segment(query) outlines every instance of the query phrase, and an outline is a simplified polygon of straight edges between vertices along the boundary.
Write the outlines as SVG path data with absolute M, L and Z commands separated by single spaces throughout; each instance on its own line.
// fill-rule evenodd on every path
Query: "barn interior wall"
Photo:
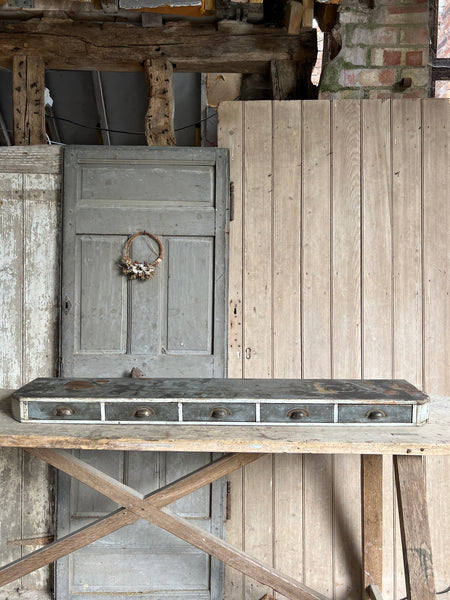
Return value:
M 449 352 L 449 216 L 448 128 L 450 104 L 447 100 L 352 100 L 287 102 L 223 103 L 219 110 L 219 145 L 231 148 L 231 176 L 235 192 L 235 218 L 230 227 L 229 377 L 404 378 L 431 394 L 450 394 Z M 360 600 L 361 549 L 359 456 L 297 456 L 273 455 L 259 461 L 231 477 L 231 518 L 227 523 L 228 539 L 335 600 Z M 438 591 L 447 587 L 450 579 L 447 540 L 450 532 L 448 458 L 427 458 L 427 478 Z M 384 460 L 384 563 L 383 598 L 390 600 L 405 597 L 400 542 L 390 460 Z M 226 600 L 259 600 L 267 589 L 227 568 L 226 573 Z
M 404 377 L 433 395 L 450 395 L 449 350 L 450 346 L 449 281 L 448 132 L 450 105 L 446 100 L 348 101 L 224 103 L 220 110 L 219 144 L 231 149 L 231 175 L 235 190 L 235 218 L 230 227 L 229 377 Z M 226 526 L 228 539 L 336 600 L 360 600 L 360 473 L 358 456 L 301 456 L 280 455 L 267 457 L 231 477 L 231 514 Z M 0 300 L 2 351 L 1 387 L 12 389 L 37 376 L 52 376 L 56 374 L 60 230 L 61 149 L 48 147 L 0 148 L 1 253 Z M 29 539 L 52 535 L 53 474 L 17 450 L 0 450 L 0 480 L 8 495 L 0 508 L 0 561 L 4 564 L 34 549 Z M 438 591 L 450 582 L 447 542 L 450 530 L 448 459 L 432 457 L 426 463 L 433 548 Z M 384 460 L 384 567 L 383 598 L 397 600 L 404 596 L 400 542 L 390 461 Z M 0 598 L 45 598 L 51 586 L 51 570 L 44 569 L 0 590 Z M 226 600 L 258 600 L 268 590 L 233 571 L 226 570 Z

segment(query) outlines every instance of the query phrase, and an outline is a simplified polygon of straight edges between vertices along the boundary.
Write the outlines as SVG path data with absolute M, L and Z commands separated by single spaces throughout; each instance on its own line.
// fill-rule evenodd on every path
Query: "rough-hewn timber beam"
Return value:
M 174 103 L 173 72 L 172 65 L 167 61 L 163 59 L 149 59 L 144 62 L 147 88 L 148 106 L 145 118 L 145 132 L 147 145 L 152 146 L 175 146 L 176 142 L 174 130 Z
M 142 70 L 144 61 L 148 59 L 163 58 L 171 63 L 175 71 L 194 72 L 239 72 L 246 73 L 267 72 L 272 60 L 292 60 L 296 62 L 314 64 L 317 52 L 316 34 L 314 29 L 303 30 L 298 36 L 293 36 L 282 30 L 260 26 L 245 29 L 242 34 L 218 31 L 214 24 L 201 24 L 186 22 L 173 22 L 159 28 L 147 28 L 115 23 L 80 23 L 46 19 L 7 23 L 0 21 L 0 66 L 11 67 L 13 57 L 19 55 L 42 56 L 48 69 L 115 71 L 133 71 Z
M 41 56 L 23 56 L 15 55 L 13 62 L 13 117 L 14 145 L 37 145 L 46 143 L 45 128 L 45 105 L 44 101 L 45 81 L 45 64 Z

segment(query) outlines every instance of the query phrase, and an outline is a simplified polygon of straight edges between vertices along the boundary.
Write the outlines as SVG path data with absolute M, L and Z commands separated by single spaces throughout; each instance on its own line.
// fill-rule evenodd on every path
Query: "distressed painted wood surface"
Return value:
M 59 288 L 61 149 L 61 148 L 31 146 L 0 148 L 0 338 L 0 354 L 1 360 L 0 387 L 13 389 L 39 375 L 56 376 Z M 53 473 L 42 462 L 15 449 L 0 450 L 0 479 L 8 483 L 1 488 L 7 490 L 8 496 L 3 503 L 0 513 L 1 529 L 1 562 L 20 557 L 37 548 L 32 539 L 51 537 L 53 533 Z M 21 588 L 45 595 L 48 589 L 50 569 L 44 568 L 23 578 L 19 583 Z M 0 597 L 19 587 L 17 583 L 3 587 Z
M 449 369 L 450 330 L 448 297 L 449 217 L 448 124 L 450 120 L 448 100 L 398 100 L 389 103 L 392 127 L 388 137 L 390 158 L 373 177 L 392 181 L 392 283 L 391 302 L 392 348 L 379 358 L 380 364 L 393 363 L 392 376 L 406 379 L 432 395 L 432 411 L 444 443 L 448 444 Z M 360 102 L 349 100 L 330 103 L 331 173 L 331 255 L 329 268 L 332 377 L 370 377 L 365 361 L 370 354 L 364 332 L 369 328 L 375 338 L 386 335 L 384 323 L 379 333 L 374 331 L 364 290 L 371 290 L 363 264 L 371 247 L 365 242 L 362 255 L 361 229 L 368 183 L 361 176 L 362 147 L 366 148 Z M 298 147 L 306 148 L 302 122 L 303 102 L 279 102 L 267 113 L 273 135 L 265 147 L 274 152 L 273 181 L 273 222 L 265 256 L 266 268 L 258 277 L 270 280 L 269 319 L 253 324 L 267 340 L 267 322 L 274 322 L 268 344 L 273 344 L 273 376 L 297 377 L 306 359 L 302 334 L 303 289 L 299 282 L 303 272 L 304 238 L 300 218 L 304 200 L 302 159 Z M 244 103 L 223 103 L 219 125 L 221 145 L 230 148 L 232 179 L 235 185 L 235 220 L 231 225 L 229 320 L 229 376 L 242 377 L 244 363 L 249 363 L 243 341 L 243 319 L 247 319 L 249 300 L 243 289 L 247 207 L 259 198 L 244 186 L 244 171 L 252 168 L 251 157 L 244 152 L 248 142 L 247 112 L 253 107 Z M 340 454 L 332 457 L 332 503 L 327 502 L 327 519 L 332 521 L 333 540 L 315 539 L 314 543 L 326 549 L 332 543 L 332 572 L 325 570 L 323 586 L 333 588 L 334 600 L 360 600 L 361 533 L 358 502 L 350 502 L 360 494 L 359 456 Z M 304 486 L 303 471 L 305 456 L 280 454 L 274 457 L 273 496 L 269 501 L 273 522 L 271 536 L 275 566 L 281 569 L 286 559 L 286 570 L 301 579 L 309 550 L 303 533 L 317 525 L 304 519 L 304 503 L 311 491 Z M 50 174 L 49 181 L 59 180 L 59 148 L 0 148 L 1 200 L 8 200 L 0 242 L 3 253 L 10 252 L 11 243 L 22 254 L 22 172 Z M 426 457 L 426 476 L 436 589 L 445 589 L 449 579 L 448 540 L 450 534 L 449 483 L 445 476 L 449 469 L 449 456 Z M 405 596 L 399 527 L 395 514 L 391 457 L 384 457 L 384 486 L 383 533 L 384 559 L 383 599 L 396 600 Z M 6 540 L 21 538 L 21 524 L 11 506 L 22 505 L 21 484 L 22 461 L 15 449 L 2 449 L 2 476 L 8 480 L 11 503 L 1 508 L 2 528 L 8 526 L 12 532 L 2 539 L 2 556 L 20 555 L 20 546 L 6 546 Z M 244 470 L 232 476 L 230 518 L 227 522 L 227 540 L 245 547 L 245 531 L 258 526 L 256 516 L 242 510 L 244 496 L 254 499 L 254 507 L 260 501 Z M 8 355 L 2 354 L 9 367 L 2 369 L 2 387 L 16 388 L 22 384 L 22 328 L 27 326 L 21 312 L 9 311 Z M 244 593 L 242 576 L 226 570 L 226 600 L 260 600 L 257 594 Z M 24 428 L 16 422 L 18 438 L 10 418 L 1 438 L 8 444 L 37 442 L 33 437 L 23 436 Z M 421 446 L 421 437 L 436 426 L 428 425 L 417 432 L 413 452 L 440 452 L 435 444 Z M 21 299 L 21 284 L 9 277 L 0 284 Z M 387 449 L 390 441 L 376 436 L 367 438 L 373 450 Z M 328 432 L 322 434 L 322 452 L 333 452 L 346 447 L 329 443 Z M 293 479 L 295 502 L 286 505 L 290 475 Z M 268 442 L 274 450 L 287 449 L 281 433 L 280 439 Z M 183 449 L 194 448 L 197 431 L 191 431 Z M 358 442 L 350 447 L 363 453 L 364 429 Z M 14 234 L 9 238 L 2 234 L 12 231 L 5 219 L 14 219 Z M 3 312 L 12 296 L 1 295 Z M 282 540 L 288 531 L 289 548 L 283 548 Z M 47 239 L 54 237 L 56 231 L 49 225 Z M 406 453 L 409 444 L 403 435 L 402 449 Z M 380 304 L 385 305 L 384 291 L 380 290 Z M 32 360 L 36 367 L 44 356 L 38 356 Z M 37 523 L 38 535 L 48 532 Z M 280 212 L 279 203 L 286 203 L 285 213 Z M 52 375 L 44 367 L 38 375 Z M 63 443 L 56 433 L 52 443 Z M 154 448 L 156 436 L 146 442 Z M 378 370 L 375 355 L 371 368 Z M 368 105 L 362 111 L 369 120 Z M 28 590 L 37 586 L 28 581 Z
M 431 422 L 422 427 L 396 426 L 389 427 L 357 426 L 299 426 L 291 427 L 272 425 L 269 430 L 265 425 L 211 425 L 207 427 L 203 425 L 139 425 L 44 423 L 20 423 L 13 418 L 11 412 L 11 390 L 0 390 L 0 447 L 40 447 L 112 450 L 212 452 L 225 452 L 236 451 L 272 453 L 341 454 L 391 454 L 441 455 L 450 454 L 450 440 L 449 417 L 447 410 L 448 397 L 431 397 L 432 413 Z
M 230 317 L 230 361 L 234 376 L 248 376 L 253 361 L 258 360 L 250 343 L 238 348 L 243 333 L 257 345 L 262 342 L 276 369 L 265 371 L 272 377 L 287 373 L 293 376 L 319 376 L 348 377 L 404 377 L 428 393 L 449 394 L 449 282 L 448 127 L 450 107 L 447 100 L 347 101 L 274 103 L 266 113 L 267 138 L 260 141 L 274 166 L 266 175 L 272 182 L 272 199 L 257 223 L 258 231 L 272 232 L 266 241 L 265 272 L 249 271 L 246 254 L 253 232 L 246 206 L 256 213 L 266 202 L 255 189 L 240 187 L 258 159 L 248 149 L 254 109 L 250 103 L 223 103 L 219 112 L 219 144 L 231 149 L 232 179 L 238 188 L 239 208 L 230 229 L 231 263 L 229 307 L 240 307 Z M 274 479 L 271 508 L 273 516 L 272 545 L 278 547 L 279 532 L 300 530 L 298 559 L 291 573 L 303 570 L 303 580 L 310 583 L 314 555 L 322 558 L 320 585 L 336 600 L 359 600 L 361 596 L 361 533 L 359 504 L 350 500 L 360 495 L 359 458 L 341 455 L 328 458 L 303 457 L 301 467 L 289 467 L 301 481 L 299 507 L 289 518 L 276 501 L 280 482 Z M 449 468 L 448 457 L 428 457 L 426 469 L 432 541 L 434 545 L 436 589 L 445 588 L 450 575 L 446 543 L 449 533 L 448 511 L 440 506 L 450 495 L 450 482 L 442 478 Z M 384 551 L 383 599 L 392 600 L 405 596 L 399 525 L 396 514 L 391 458 L 384 457 L 383 547 Z M 256 324 L 248 316 L 253 304 L 241 282 L 246 279 L 269 296 Z M 243 592 L 239 578 L 227 573 L 228 600 L 254 600 L 251 594 Z M 240 537 L 245 548 L 242 518 L 234 513 L 227 525 L 227 535 Z M 238 507 L 243 497 L 254 494 L 241 480 L 232 482 L 232 498 Z M 246 513 L 243 521 L 248 531 L 257 517 Z M 276 132 L 283 130 L 285 153 L 280 155 L 280 143 Z M 282 202 L 291 203 L 283 221 Z M 320 460 L 316 469 L 309 467 L 309 460 Z M 322 516 L 313 523 L 312 509 Z M 332 534 L 327 539 L 318 531 Z

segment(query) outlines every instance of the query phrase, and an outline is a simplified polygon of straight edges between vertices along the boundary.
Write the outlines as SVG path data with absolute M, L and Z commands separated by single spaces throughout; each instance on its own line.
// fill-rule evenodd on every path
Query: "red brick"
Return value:
M 429 34 L 428 27 L 410 27 L 402 29 L 400 39 L 401 43 L 411 45 L 420 45 L 427 46 L 429 39 Z
M 385 85 L 390 85 L 394 83 L 395 79 L 395 71 L 391 69 L 392 70 L 381 70 L 379 74 L 379 80 L 380 84 Z
M 399 6 L 389 7 L 387 11 L 391 14 L 417 13 L 420 12 L 428 12 L 428 6 L 426 5 L 421 5 L 417 6 L 413 5 L 414 6 Z
M 406 65 L 409 66 L 422 66 L 423 64 L 423 55 L 422 51 L 409 51 L 411 52 L 406 52 Z
M 427 96 L 427 90 L 415 90 L 417 91 L 406 92 L 403 94 L 403 98 L 426 98 Z
M 384 51 L 383 60 L 383 64 L 386 66 L 396 66 L 401 64 L 401 52 L 399 51 L 390 50 L 386 50 Z

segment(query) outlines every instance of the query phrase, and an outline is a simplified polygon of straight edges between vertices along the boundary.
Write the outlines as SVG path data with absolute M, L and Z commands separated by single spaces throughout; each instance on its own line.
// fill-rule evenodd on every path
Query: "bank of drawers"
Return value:
M 29 401 L 27 405 L 27 420 L 133 422 L 235 423 L 259 423 L 293 424 L 310 423 L 318 424 L 345 423 L 394 423 L 411 422 L 413 414 L 412 405 L 382 405 L 315 403 L 242 403 L 224 402 L 220 403 L 208 402 L 110 402 L 43 402 Z

